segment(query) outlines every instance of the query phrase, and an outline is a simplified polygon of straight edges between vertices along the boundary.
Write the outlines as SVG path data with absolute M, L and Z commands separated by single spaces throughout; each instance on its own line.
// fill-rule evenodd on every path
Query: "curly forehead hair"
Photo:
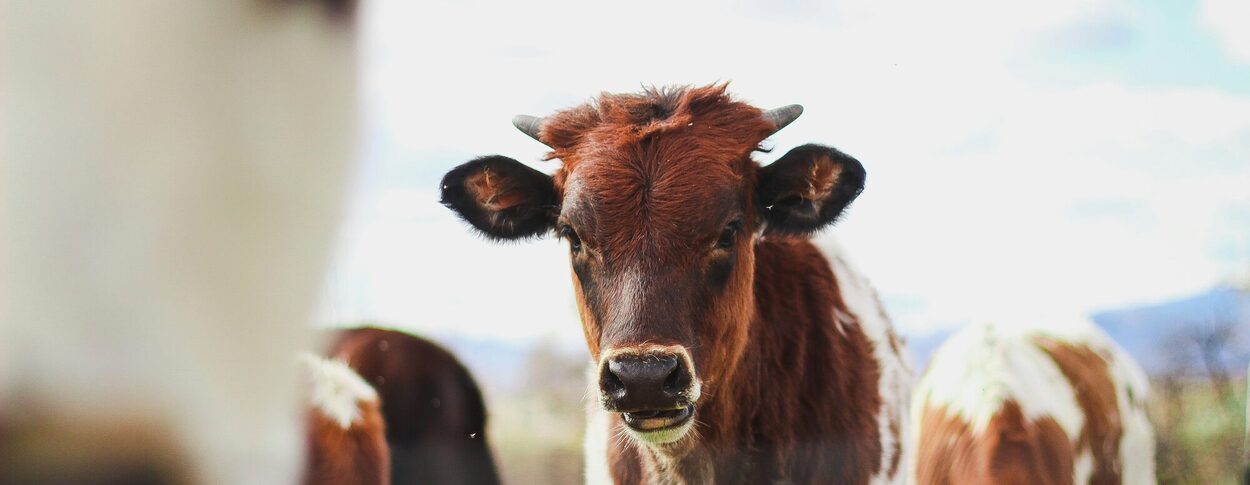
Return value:
M 638 93 L 617 94 L 605 93 L 588 103 L 561 111 L 547 118 L 543 124 L 539 138 L 553 149 L 546 158 L 563 160 L 567 166 L 592 153 L 604 150 L 619 150 L 636 145 L 660 134 L 681 138 L 702 150 L 712 150 L 706 156 L 713 158 L 740 156 L 756 148 L 760 142 L 777 128 L 763 117 L 760 109 L 738 100 L 726 92 L 727 83 L 697 87 L 685 86 L 649 87 Z

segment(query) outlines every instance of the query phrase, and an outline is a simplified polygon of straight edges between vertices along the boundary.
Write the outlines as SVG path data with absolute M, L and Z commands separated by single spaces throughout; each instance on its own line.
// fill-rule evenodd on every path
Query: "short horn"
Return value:
M 539 135 L 541 126 L 545 118 L 526 115 L 517 115 L 512 120 L 513 125 L 522 132 L 539 142 L 543 142 Z
M 774 133 L 782 129 L 791 123 L 801 115 L 803 111 L 803 107 L 797 104 L 793 104 L 765 111 L 763 115 L 765 119 L 771 121 L 776 127 Z

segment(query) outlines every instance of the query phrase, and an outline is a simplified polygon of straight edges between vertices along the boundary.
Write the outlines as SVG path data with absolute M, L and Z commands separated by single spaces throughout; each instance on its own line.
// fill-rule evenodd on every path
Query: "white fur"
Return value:
M 915 413 L 922 413 L 924 405 L 943 406 L 969 423 L 977 434 L 984 430 L 1006 400 L 1016 400 L 1028 420 L 1052 416 L 1069 436 L 1077 436 L 1084 424 L 1084 418 L 1068 380 L 1050 357 L 1030 339 L 1032 333 L 1013 327 L 979 324 L 966 327 L 946 341 L 934 355 L 929 368 L 916 390 Z M 919 414 L 913 414 L 913 419 L 919 420 Z
M 870 484 L 903 483 L 911 460 L 911 446 L 905 438 L 908 434 L 908 409 L 913 381 L 913 374 L 907 357 L 893 351 L 890 343 L 891 323 L 886 315 L 875 290 L 864 276 L 859 273 L 846 260 L 844 250 L 830 238 L 820 241 L 819 246 L 833 269 L 843 300 L 855 318 L 853 322 L 844 321 L 844 316 L 834 315 L 840 327 L 856 322 L 873 345 L 874 356 L 882 372 L 878 384 L 882 405 L 877 415 L 882 448 L 881 467 L 879 473 L 871 477 Z M 902 440 L 900 463 L 894 475 L 888 475 L 889 466 L 894 457 L 894 443 Z M 891 418 L 898 422 L 899 427 L 897 435 L 890 432 L 889 425 Z
M 590 485 L 609 484 L 613 483 L 610 472 L 607 455 L 609 440 L 615 438 L 610 431 L 609 413 L 603 410 L 598 399 L 588 399 L 586 429 L 583 442 L 584 460 L 584 473 L 585 483 Z M 589 378 L 590 388 L 587 395 L 595 396 L 599 394 L 597 379 Z M 598 371 L 598 365 L 591 365 L 588 372 L 590 376 L 596 375 Z
M 298 482 L 303 442 L 299 368 L 291 357 L 311 344 L 310 314 L 321 283 L 353 157 L 355 55 L 350 26 L 330 20 L 320 2 L 265 2 L 253 0 L 78 1 L 42 0 L 4 9 L 0 38 L 0 305 L 1 412 L 9 420 L 43 412 L 77 422 L 133 423 L 133 427 L 156 430 L 183 452 L 191 483 L 278 484 Z
M 352 424 L 360 421 L 360 403 L 377 402 L 378 396 L 374 388 L 345 363 L 339 360 L 333 360 L 306 353 L 301 356 L 311 380 L 311 403 L 314 409 L 335 422 L 343 429 L 349 429 Z
M 1081 484 L 1088 483 L 1089 478 L 1092 476 L 1094 464 L 1092 450 L 1084 449 L 1074 458 L 1074 484 Z M 1126 483 L 1136 483 L 1134 482 L 1123 482 Z
M 1024 415 L 1032 421 L 1046 416 L 1054 419 L 1073 442 L 1077 439 L 1086 419 L 1077 401 L 1075 391 L 1054 360 L 1032 340 L 1038 335 L 1088 347 L 1101 354 L 1109 355 L 1108 368 L 1117 393 L 1118 415 L 1124 431 L 1120 445 L 1123 483 L 1144 484 L 1154 483 L 1153 432 L 1145 413 L 1144 405 L 1148 392 L 1148 382 L 1139 367 L 1099 329 L 1083 318 L 1031 321 L 1013 326 L 986 323 L 969 325 L 948 339 L 933 356 L 928 370 L 916 389 L 912 408 L 913 430 L 919 430 L 925 407 L 943 406 L 970 424 L 975 432 L 983 431 L 992 417 L 1000 411 L 1003 403 L 1009 399 L 1019 404 Z M 1076 483 L 1086 483 L 1092 473 L 1093 459 L 1088 449 L 1075 458 L 1074 477 Z M 912 433 L 913 447 L 919 441 L 919 433 Z

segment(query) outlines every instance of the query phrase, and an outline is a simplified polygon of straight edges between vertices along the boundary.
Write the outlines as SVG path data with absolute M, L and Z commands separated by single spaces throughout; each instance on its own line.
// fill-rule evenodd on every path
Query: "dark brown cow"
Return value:
M 1155 484 L 1153 431 L 1144 410 L 1149 386 L 1139 366 L 1092 324 L 1078 320 L 1072 325 L 1049 321 L 1044 327 L 1024 325 L 972 325 L 955 334 L 936 352 L 914 395 L 912 422 L 917 429 L 915 483 L 922 485 L 954 485 L 963 483 L 1069 485 Z
M 862 189 L 865 173 L 858 160 L 820 144 L 800 146 L 764 168 L 750 158 L 763 140 L 799 116 L 798 105 L 766 112 L 734 99 L 720 86 L 650 90 L 638 94 L 604 94 L 592 103 L 561 111 L 545 119 L 517 116 L 516 127 L 553 149 L 546 158 L 564 162 L 552 177 L 498 154 L 477 159 L 449 171 L 442 183 L 442 202 L 489 238 L 511 240 L 554 232 L 568 242 L 576 296 L 590 353 L 598 365 L 586 441 L 588 483 L 865 483 L 900 482 L 909 373 L 898 352 L 898 342 L 870 287 L 834 252 L 825 254 L 804 237 L 831 224 Z
M 390 457 L 385 434 L 386 428 L 377 393 L 372 387 L 344 363 L 310 355 L 305 357 L 305 364 L 311 379 L 310 406 L 307 418 L 307 464 L 304 485 L 390 485 Z
M 359 328 L 338 332 L 327 355 L 346 362 L 370 383 L 380 395 L 383 414 L 387 423 L 386 436 L 391 452 L 392 469 L 391 478 L 394 485 L 425 484 L 493 484 L 499 482 L 486 438 L 486 412 L 481 394 L 471 375 L 452 354 L 429 341 L 401 332 L 376 328 Z

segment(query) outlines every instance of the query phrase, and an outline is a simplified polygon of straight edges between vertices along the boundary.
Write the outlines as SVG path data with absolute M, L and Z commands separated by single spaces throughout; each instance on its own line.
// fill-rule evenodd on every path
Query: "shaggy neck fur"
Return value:
M 835 315 L 850 315 L 841 299 L 833 273 L 824 257 L 808 241 L 762 239 L 756 243 L 753 307 L 745 351 L 721 383 L 708 383 L 696 417 L 699 421 L 691 436 L 669 446 L 618 444 L 608 451 L 616 483 L 768 483 L 777 481 L 839 483 L 866 483 L 880 468 L 882 448 L 876 417 L 881 402 L 877 387 L 880 371 L 872 355 L 872 344 L 854 321 L 834 322 Z M 616 427 L 620 426 L 619 417 L 613 417 Z

